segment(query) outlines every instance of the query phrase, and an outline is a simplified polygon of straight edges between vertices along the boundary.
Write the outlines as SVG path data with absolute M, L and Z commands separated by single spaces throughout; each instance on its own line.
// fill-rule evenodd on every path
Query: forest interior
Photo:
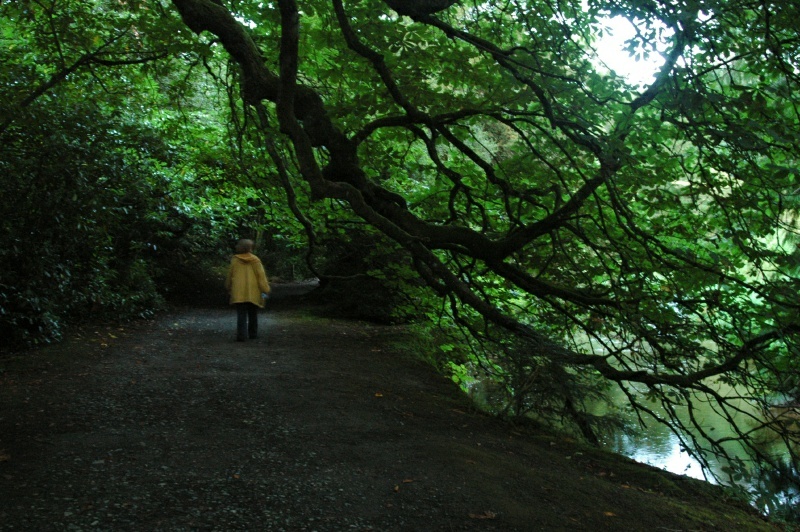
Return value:
M 276 286 L 315 278 L 315 301 L 331 317 L 403 329 L 407 347 L 496 421 L 556 433 L 596 450 L 649 428 L 662 427 L 699 466 L 703 475 L 777 522 L 798 522 L 800 413 L 798 194 L 800 138 L 800 3 L 774 0 L 361 0 L 24 0 L 0 3 L 0 330 L 3 346 L 0 378 L 16 382 L 17 366 L 27 355 L 41 369 L 39 357 L 89 323 L 160 323 L 169 308 L 213 297 L 237 238 L 251 238 Z M 628 32 L 621 49 L 609 52 L 604 43 L 622 24 Z M 616 66 L 625 63 L 653 74 L 637 80 Z

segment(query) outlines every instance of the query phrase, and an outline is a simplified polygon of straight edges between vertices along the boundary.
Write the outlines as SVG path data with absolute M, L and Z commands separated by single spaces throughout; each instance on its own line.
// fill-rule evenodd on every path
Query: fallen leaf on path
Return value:
M 375 397 L 383 397 L 383 394 L 380 392 L 376 392 L 375 395 Z
M 405 479 L 401 482 L 404 483 L 412 483 L 415 481 L 412 479 Z
M 470 512 L 469 517 L 473 519 L 495 519 L 498 515 L 494 512 L 490 511 L 486 511 L 480 514 L 471 513 Z
M 616 514 L 612 512 L 607 511 L 603 513 L 604 516 L 609 517 L 614 517 L 618 516 Z
M 6 451 L 7 450 L 0 450 L 0 462 L 4 462 L 9 461 L 11 457 Z

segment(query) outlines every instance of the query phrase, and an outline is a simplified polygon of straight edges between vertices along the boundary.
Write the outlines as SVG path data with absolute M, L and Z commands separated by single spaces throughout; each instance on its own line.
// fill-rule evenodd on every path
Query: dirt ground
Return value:
M 476 411 L 450 381 L 400 347 L 408 333 L 401 328 L 322 318 L 291 301 L 297 286 L 277 286 L 269 309 L 261 315 L 261 339 L 244 343 L 234 342 L 234 314 L 227 306 L 182 308 L 147 323 L 89 328 L 63 344 L 0 358 L 0 530 L 70 531 L 109 530 L 422 531 L 483 530 L 770 530 L 779 529 L 708 484 L 662 472 L 531 428 L 510 427 Z

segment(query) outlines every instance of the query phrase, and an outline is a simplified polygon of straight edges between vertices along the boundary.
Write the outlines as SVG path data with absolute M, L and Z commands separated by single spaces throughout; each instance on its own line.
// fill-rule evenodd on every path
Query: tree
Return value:
M 296 229 L 301 227 L 312 249 L 308 263 L 317 268 L 325 251 L 343 248 L 330 237 L 353 236 L 381 257 L 362 259 L 364 270 L 379 264 L 391 270 L 386 276 L 431 318 L 468 334 L 443 345 L 456 376 L 484 370 L 509 397 L 506 412 L 570 421 L 588 440 L 597 440 L 601 419 L 592 415 L 587 400 L 617 386 L 640 415 L 669 425 L 703 461 L 706 451 L 727 455 L 727 446 L 691 414 L 695 401 L 713 401 L 754 457 L 777 466 L 757 443 L 764 431 L 776 434 L 796 461 L 797 431 L 771 408 L 780 401 L 800 401 L 797 343 L 798 42 L 795 26 L 800 8 L 792 3 L 738 0 L 631 0 L 603 2 L 516 0 L 480 3 L 446 0 L 224 2 L 205 0 L 142 1 L 120 2 L 6 2 L 0 33 L 15 60 L 1 63 L 4 156 L 16 145 L 34 153 L 36 136 L 23 128 L 30 118 L 57 115 L 86 93 L 100 101 L 96 121 L 106 132 L 127 131 L 119 143 L 93 145 L 114 151 L 105 161 L 141 162 L 141 173 L 102 202 L 113 204 L 157 173 L 172 203 L 146 206 L 168 238 L 184 223 L 196 224 L 195 240 L 221 241 L 238 223 L 224 214 L 226 205 L 247 205 L 247 218 L 271 218 L 297 247 Z M 598 63 L 596 47 L 608 16 L 626 16 L 638 31 L 628 46 L 635 55 L 663 54 L 664 64 L 649 86 L 634 86 Z M 32 158 L 13 155 L 0 164 L 25 184 Z M 68 134 L 79 146 L 92 145 L 91 127 Z M 153 152 L 141 158 L 134 147 L 142 140 Z M 719 382 L 735 384 L 737 392 L 720 394 Z M 656 413 L 644 399 L 660 402 L 666 414 Z M 43 181 L 61 185 L 55 169 Z M 6 231 L 16 239 L 24 222 Z M 425 298 L 413 276 L 428 285 Z M 182 121 L 187 107 L 197 123 Z M 10 264 L 18 252 L 5 245 Z M 229 123 L 226 132 L 215 126 L 221 118 Z M 96 152 L 72 165 L 79 170 Z M 115 229 L 130 225 L 110 217 Z M 119 122 L 118 108 L 130 109 Z
M 797 378 L 798 289 L 795 236 L 798 142 L 798 37 L 793 25 L 800 12 L 795 3 L 734 1 L 657 1 L 595 2 L 585 9 L 580 2 L 407 2 L 279 1 L 273 4 L 225 3 L 208 0 L 172 0 L 185 24 L 199 35 L 211 35 L 240 67 L 243 101 L 267 134 L 289 139 L 297 176 L 313 198 L 346 202 L 355 214 L 401 246 L 429 287 L 449 302 L 452 319 L 487 344 L 487 358 L 532 379 L 541 366 L 554 367 L 569 381 L 600 378 L 622 388 L 639 411 L 648 411 L 632 391 L 639 386 L 671 408 L 699 396 L 714 399 L 733 424 L 738 404 L 716 392 L 713 383 L 722 378 L 746 386 L 749 400 L 768 406 L 778 392 L 798 396 L 798 388 L 781 386 Z M 630 47 L 651 51 L 660 39 L 666 39 L 665 63 L 650 86 L 633 87 L 592 60 L 603 18 L 621 14 L 636 22 L 638 33 Z M 566 393 L 560 405 L 589 436 L 594 432 L 580 398 Z M 696 424 L 695 450 L 709 444 L 724 454 L 724 445 Z M 766 419 L 791 444 L 797 436 Z
M 269 191 L 265 178 L 259 181 L 260 191 L 253 190 L 251 174 L 261 172 L 257 166 L 243 172 L 226 125 L 233 121 L 225 108 L 229 96 L 216 80 L 225 78 L 226 62 L 216 63 L 196 53 L 180 35 L 189 33 L 177 18 L 162 18 L 161 6 L 99 1 L 16 2 L 0 4 L 0 44 L 5 52 L 0 67 L 0 220 L 0 335 L 4 337 L 3 350 L 56 341 L 66 326 L 90 315 L 120 319 L 150 316 L 162 303 L 162 297 L 190 287 L 203 272 L 204 261 L 219 263 L 226 259 L 241 227 L 256 232 L 270 216 L 262 206 Z M 258 198 L 258 209 L 249 203 Z

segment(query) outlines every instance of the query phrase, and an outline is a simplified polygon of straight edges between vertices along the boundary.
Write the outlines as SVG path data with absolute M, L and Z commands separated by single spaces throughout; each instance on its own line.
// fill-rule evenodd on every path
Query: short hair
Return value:
M 249 239 L 240 239 L 237 243 L 234 251 L 238 254 L 242 254 L 247 253 L 252 251 L 254 247 L 254 242 Z

